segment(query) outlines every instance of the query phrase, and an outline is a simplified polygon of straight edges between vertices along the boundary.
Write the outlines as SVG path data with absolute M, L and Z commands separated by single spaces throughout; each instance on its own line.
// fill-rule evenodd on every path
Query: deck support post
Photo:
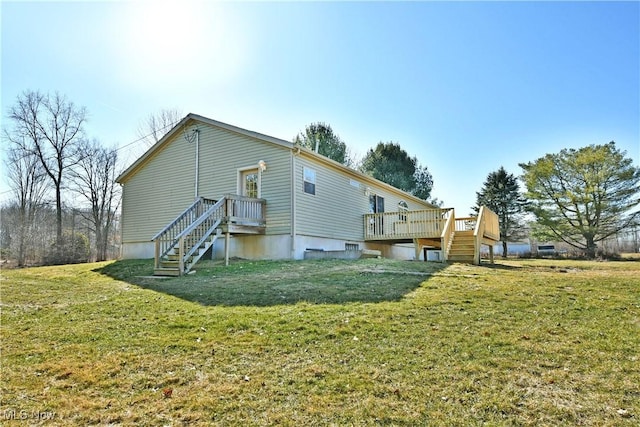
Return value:
M 228 266 L 229 264 L 229 253 L 230 247 L 229 249 L 230 243 L 230 233 L 228 230 L 225 234 L 225 266 Z
M 420 243 L 419 239 L 413 239 L 414 244 L 415 256 L 415 261 L 418 261 L 420 257 L 420 254 L 422 247 Z
M 490 263 L 493 264 L 494 264 L 494 247 L 493 245 L 489 245 L 489 249 Z

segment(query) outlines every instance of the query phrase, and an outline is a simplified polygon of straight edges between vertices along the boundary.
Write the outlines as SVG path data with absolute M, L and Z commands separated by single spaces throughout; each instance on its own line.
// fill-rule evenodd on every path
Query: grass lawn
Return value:
M 0 425 L 87 425 L 479 425 L 640 425 L 640 261 L 600 262 L 543 260 L 499 261 L 494 267 L 372 260 L 354 261 L 235 262 L 227 269 L 211 261 L 199 263 L 196 274 L 173 279 L 150 279 L 152 261 L 131 261 L 1 271 L 1 337 Z

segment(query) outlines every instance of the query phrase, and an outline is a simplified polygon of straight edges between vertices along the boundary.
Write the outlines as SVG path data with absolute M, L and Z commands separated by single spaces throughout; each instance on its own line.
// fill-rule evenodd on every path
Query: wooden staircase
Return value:
M 477 217 L 466 217 L 456 218 L 454 209 L 442 209 L 436 212 L 436 218 L 441 217 L 435 221 L 420 210 L 414 218 L 419 217 L 420 221 L 414 220 L 413 228 L 415 237 L 413 239 L 415 250 L 415 259 L 419 259 L 420 253 L 423 247 L 439 249 L 441 253 L 441 262 L 456 262 L 474 264 L 480 264 L 480 249 L 483 244 L 489 247 L 489 260 L 493 264 L 493 245 L 500 239 L 499 224 L 497 215 L 486 207 L 482 206 Z M 413 212 L 409 211 L 406 216 L 411 216 Z
M 474 262 L 476 249 L 474 231 L 472 230 L 466 230 L 464 231 L 456 231 L 454 235 L 450 250 L 448 256 L 448 261 L 453 262 L 469 263 L 473 264 Z
M 225 212 L 225 198 L 218 201 L 199 198 L 172 222 L 154 237 L 155 247 L 155 258 L 154 275 L 167 276 L 179 276 L 188 273 L 197 262 L 215 242 L 222 232 L 220 228 Z
M 221 229 L 216 227 L 214 232 L 209 235 L 199 239 L 195 238 L 189 240 L 185 242 L 186 246 L 194 249 L 192 254 L 184 258 L 183 265 L 181 268 L 180 253 L 180 247 L 177 243 L 173 248 L 173 250 L 160 260 L 160 266 L 154 269 L 154 275 L 161 276 L 179 276 L 188 273 L 192 268 L 213 245 L 221 235 Z
M 175 219 L 152 238 L 155 244 L 155 254 L 154 275 L 165 276 L 177 276 L 188 274 L 193 267 L 214 244 L 224 231 L 227 237 L 232 233 L 255 234 L 264 233 L 265 222 L 264 215 L 265 200 L 227 194 L 219 200 L 199 198 Z M 225 257 L 228 261 L 228 245 L 225 243 Z

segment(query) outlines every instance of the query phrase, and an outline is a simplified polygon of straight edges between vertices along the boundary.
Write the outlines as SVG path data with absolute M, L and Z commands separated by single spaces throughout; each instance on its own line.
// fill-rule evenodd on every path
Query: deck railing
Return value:
M 455 213 L 454 209 L 451 209 L 447 219 L 443 230 L 441 235 L 442 255 L 442 259 L 443 261 L 448 259 L 450 250 L 452 245 L 454 236 L 456 229 L 457 220 L 455 218 Z
M 499 220 L 497 214 L 484 206 L 482 206 L 479 211 L 474 232 L 474 237 L 476 250 L 474 257 L 474 263 L 479 265 L 480 259 L 480 247 L 486 237 L 492 241 L 500 241 Z
M 472 231 L 475 229 L 477 217 L 464 217 L 462 218 L 456 218 L 455 231 Z
M 226 220 L 231 223 L 238 225 L 260 226 L 264 226 L 265 222 L 265 213 L 266 199 L 252 198 L 231 194 L 226 194 L 225 198 L 227 202 L 226 207 Z
M 421 238 L 440 238 L 446 222 L 453 215 L 453 209 L 448 208 L 446 209 L 433 209 L 409 211 L 390 212 L 366 214 L 364 216 L 364 234 L 365 240 L 391 240 Z

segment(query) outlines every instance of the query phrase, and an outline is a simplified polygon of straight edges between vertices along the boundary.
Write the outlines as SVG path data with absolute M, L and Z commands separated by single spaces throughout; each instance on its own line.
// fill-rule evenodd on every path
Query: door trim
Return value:
M 241 168 L 237 168 L 237 195 L 243 195 L 244 189 L 243 174 L 247 172 L 253 171 L 257 172 L 257 178 L 258 176 L 257 185 L 257 198 L 262 198 L 262 193 L 261 189 L 262 185 L 262 172 L 261 168 L 257 165 L 254 165 Z

